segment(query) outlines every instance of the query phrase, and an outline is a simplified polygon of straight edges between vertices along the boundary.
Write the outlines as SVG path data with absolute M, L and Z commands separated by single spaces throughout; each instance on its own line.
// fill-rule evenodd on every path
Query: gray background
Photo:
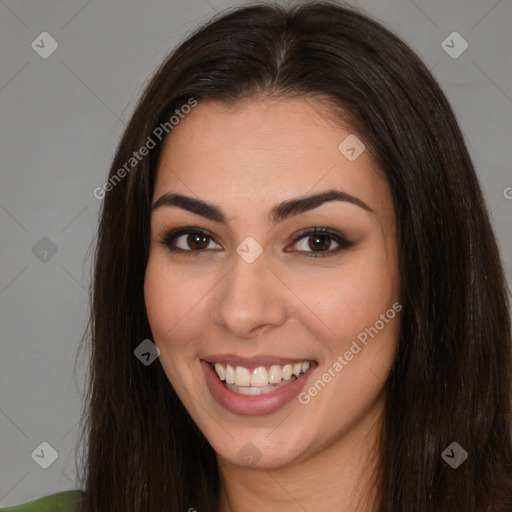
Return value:
M 199 24 L 227 6 L 244 3 L 216 0 L 99 1 L 95 0 L 0 0 L 0 141 L 1 169 L 0 210 L 1 241 L 0 302 L 1 320 L 0 395 L 0 506 L 6 506 L 75 487 L 74 447 L 77 437 L 86 359 L 83 354 L 73 375 L 76 352 L 87 321 L 90 274 L 90 245 L 93 240 L 100 203 L 91 192 L 103 184 L 113 152 L 142 87 L 162 58 Z M 400 35 L 424 60 L 444 89 L 457 115 L 477 169 L 499 239 L 509 278 L 512 271 L 512 207 L 512 142 L 512 71 L 510 52 L 512 45 L 512 9 L 510 0 L 367 0 L 355 3 Z M 469 48 L 455 60 L 443 50 L 441 43 L 455 30 L 468 42 Z M 58 452 L 58 457 L 48 469 L 41 468 L 30 455 L 45 440 Z M 46 30 L 60 45 L 52 55 L 43 60 L 30 46 Z M 46 236 L 58 251 L 42 253 L 52 245 L 42 239 Z

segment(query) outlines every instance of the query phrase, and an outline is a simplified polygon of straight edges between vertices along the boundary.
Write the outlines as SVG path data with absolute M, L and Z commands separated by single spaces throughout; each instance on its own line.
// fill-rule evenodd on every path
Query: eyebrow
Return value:
M 360 199 L 342 191 L 332 189 L 314 195 L 298 197 L 287 200 L 273 207 L 268 215 L 268 219 L 271 224 L 276 224 L 285 220 L 290 217 L 312 210 L 327 202 L 336 201 L 341 201 L 355 205 L 371 213 L 375 213 L 372 209 Z M 178 207 L 216 222 L 227 224 L 227 218 L 220 207 L 206 202 L 202 200 L 179 194 L 173 193 L 166 193 L 156 200 L 151 209 L 152 212 L 162 207 Z

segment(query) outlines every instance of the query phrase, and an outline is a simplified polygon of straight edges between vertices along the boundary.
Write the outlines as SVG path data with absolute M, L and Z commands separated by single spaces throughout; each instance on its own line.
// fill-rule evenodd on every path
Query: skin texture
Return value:
M 351 132 L 328 119 L 316 100 L 260 98 L 229 106 L 212 102 L 201 103 L 170 133 L 162 153 L 155 183 L 153 203 L 165 192 L 184 194 L 220 206 L 229 221 L 224 225 L 176 207 L 164 206 L 153 211 L 151 222 L 151 244 L 145 282 L 145 298 L 149 321 L 166 375 L 190 414 L 216 451 L 221 477 L 221 511 L 297 511 L 303 507 L 310 512 L 330 510 L 347 511 L 372 510 L 371 473 L 375 467 L 376 444 L 384 402 L 383 386 L 394 360 L 401 315 L 389 321 L 306 405 L 295 399 L 271 415 L 243 416 L 230 413 L 215 401 L 208 388 L 199 360 L 211 354 L 228 353 L 247 357 L 264 354 L 319 362 L 306 385 L 307 389 L 347 351 L 357 336 L 400 300 L 395 213 L 388 185 L 377 171 L 366 150 L 351 163 L 337 147 Z M 347 202 L 332 201 L 273 225 L 266 218 L 271 208 L 285 200 L 332 189 L 343 191 L 362 200 L 373 212 Z M 159 241 L 170 228 L 199 226 L 213 235 L 198 257 L 172 253 Z M 298 251 L 315 254 L 307 236 L 296 241 L 296 231 L 325 226 L 343 233 L 355 245 L 328 256 L 306 259 Z M 250 265 L 236 253 L 236 247 L 249 235 L 264 249 L 261 255 Z M 249 442 L 262 454 L 256 465 L 242 461 L 237 454 Z M 179 247 L 192 250 L 185 235 L 174 242 Z M 327 239 L 325 251 L 334 251 L 339 244 Z

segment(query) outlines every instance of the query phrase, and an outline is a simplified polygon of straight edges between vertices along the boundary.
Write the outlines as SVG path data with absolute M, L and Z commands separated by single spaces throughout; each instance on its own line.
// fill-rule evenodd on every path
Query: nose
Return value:
M 234 260 L 233 267 L 221 284 L 220 290 L 213 300 L 212 309 L 212 320 L 214 324 L 229 332 L 233 336 L 243 339 L 249 339 L 259 335 L 283 324 L 286 319 L 286 289 L 267 266 L 263 253 L 254 262 L 248 263 L 237 255 Z

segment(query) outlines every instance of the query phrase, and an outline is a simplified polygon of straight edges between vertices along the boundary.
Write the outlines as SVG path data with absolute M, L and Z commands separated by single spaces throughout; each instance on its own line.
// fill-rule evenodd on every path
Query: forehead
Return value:
M 358 196 L 364 201 L 378 208 L 384 196 L 389 195 L 385 181 L 377 171 L 366 150 L 351 162 L 338 147 L 351 134 L 350 127 L 343 128 L 325 115 L 325 105 L 300 99 L 272 99 L 247 101 L 231 106 L 215 102 L 199 103 L 173 130 L 167 138 L 161 155 L 155 183 L 154 200 L 167 191 L 191 194 L 223 204 L 252 204 L 272 205 L 287 198 L 334 188 Z

